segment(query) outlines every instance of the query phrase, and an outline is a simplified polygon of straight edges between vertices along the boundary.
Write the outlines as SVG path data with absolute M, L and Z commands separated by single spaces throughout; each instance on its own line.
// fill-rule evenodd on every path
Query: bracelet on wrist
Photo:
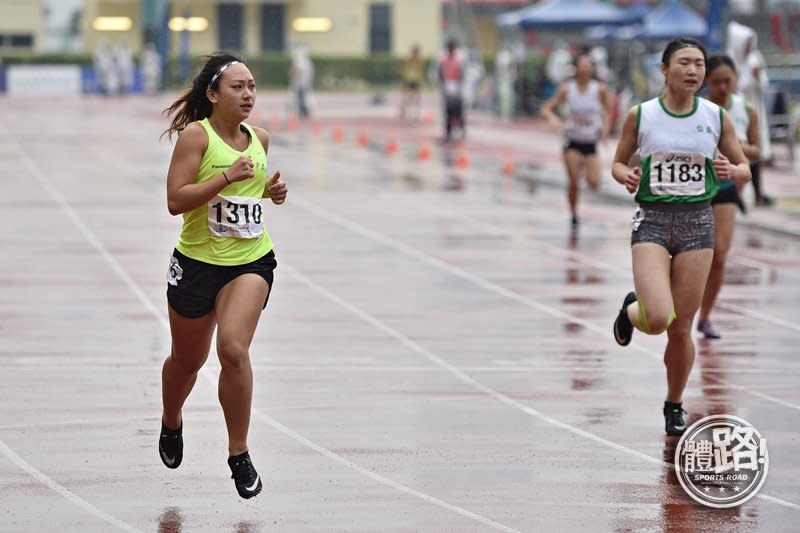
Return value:
M 223 171 L 222 174 L 226 182 L 230 185 L 231 183 L 227 176 L 225 171 Z

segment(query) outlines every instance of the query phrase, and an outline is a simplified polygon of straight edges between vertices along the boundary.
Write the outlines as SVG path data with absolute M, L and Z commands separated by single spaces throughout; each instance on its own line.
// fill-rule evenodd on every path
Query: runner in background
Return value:
M 699 314 L 697 329 L 708 339 L 719 339 L 721 335 L 711 322 L 710 315 L 723 283 L 725 266 L 732 239 L 737 210 L 744 206 L 740 196 L 742 187 L 735 187 L 733 181 L 721 181 L 719 190 L 711 202 L 714 218 L 714 230 L 715 236 L 714 255 Z M 747 103 L 742 95 L 735 93 L 737 82 L 737 75 L 734 63 L 729 56 L 717 55 L 709 57 L 706 72 L 706 85 L 709 89 L 708 99 L 726 110 L 734 126 L 737 139 L 740 143 L 744 154 L 751 162 L 758 160 L 760 151 L 759 140 L 758 117 L 753 107 Z M 752 173 L 753 163 L 750 163 Z
M 464 89 L 464 60 L 457 48 L 457 42 L 452 39 L 447 42 L 446 51 L 441 59 L 439 67 L 439 80 L 441 85 L 445 115 L 445 141 L 449 143 L 452 139 L 452 131 L 455 126 L 459 126 L 462 140 L 466 136 L 463 93 Z
M 610 127 L 612 102 L 605 84 L 595 79 L 593 62 L 587 54 L 581 54 L 576 58 L 574 76 L 560 85 L 553 96 L 545 102 L 540 111 L 541 116 L 553 127 L 563 131 L 564 137 L 563 159 L 569 180 L 567 192 L 573 230 L 579 225 L 578 204 L 580 181 L 583 174 L 592 189 L 597 189 L 600 183 L 600 166 L 597 154 L 597 144 L 607 137 Z M 566 106 L 566 119 L 562 120 L 556 113 L 556 109 L 563 104 Z
M 421 57 L 419 45 L 412 45 L 411 54 L 403 62 L 401 75 L 402 81 L 402 95 L 400 111 L 400 118 L 403 120 L 409 120 L 418 121 L 421 117 L 421 87 L 425 73 L 425 60 Z

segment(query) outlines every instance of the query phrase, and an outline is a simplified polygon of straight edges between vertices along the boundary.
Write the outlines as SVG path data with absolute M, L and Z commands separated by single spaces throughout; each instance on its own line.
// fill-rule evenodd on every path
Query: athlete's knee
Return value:
M 671 341 L 691 341 L 692 335 L 692 322 L 685 320 L 674 320 L 667 331 L 668 336 Z
M 249 356 L 249 347 L 245 343 L 235 339 L 224 339 L 218 339 L 217 346 L 217 350 L 220 363 L 224 368 L 239 369 L 247 363 Z
M 639 302 L 640 329 L 645 333 L 654 335 L 659 334 L 667 330 L 676 318 L 676 314 L 674 308 L 659 307 L 647 310 L 646 307 Z
M 176 370 L 187 376 L 197 374 L 205 362 L 207 356 L 200 358 L 195 358 L 181 357 L 172 352 L 167 359 L 164 365 L 170 365 L 173 370 Z

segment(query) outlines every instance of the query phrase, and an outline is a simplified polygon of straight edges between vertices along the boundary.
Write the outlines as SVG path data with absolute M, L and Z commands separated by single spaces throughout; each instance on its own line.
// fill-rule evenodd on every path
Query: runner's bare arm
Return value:
M 611 131 L 613 116 L 612 112 L 613 110 L 613 99 L 612 95 L 605 84 L 601 84 L 599 88 L 599 98 L 603 108 L 603 121 L 600 140 L 602 141 L 606 139 Z
M 285 183 L 281 179 L 280 171 L 278 171 L 266 182 L 262 197 L 271 199 L 274 204 L 279 205 L 285 202 L 288 190 Z M 264 129 L 257 127 L 253 128 L 266 153 L 268 153 L 269 143 L 269 134 Z
M 616 181 L 625 186 L 628 191 L 634 193 L 638 187 L 641 171 L 638 166 L 632 169 L 628 165 L 628 163 L 638 147 L 637 134 L 637 116 L 638 106 L 635 106 L 628 111 L 624 120 L 612 167 L 612 176 Z
M 557 106 L 562 104 L 566 99 L 567 89 L 565 84 L 561 84 L 556 91 L 556 93 L 549 99 L 543 105 L 540 111 L 540 115 L 550 124 L 554 126 L 559 126 L 562 124 L 562 120 L 556 115 L 554 111 Z
M 752 105 L 748 104 L 746 106 L 749 117 L 749 123 L 747 131 L 747 142 L 742 144 L 742 149 L 748 160 L 752 162 L 757 161 L 760 157 L 760 140 L 758 116 Z
M 231 183 L 253 177 L 252 162 L 249 157 L 241 157 L 228 169 L 201 183 L 196 182 L 201 160 L 208 145 L 208 137 L 202 126 L 195 122 L 188 125 L 179 135 L 172 157 L 167 177 L 167 201 L 170 214 L 177 215 L 190 211 L 206 203 Z

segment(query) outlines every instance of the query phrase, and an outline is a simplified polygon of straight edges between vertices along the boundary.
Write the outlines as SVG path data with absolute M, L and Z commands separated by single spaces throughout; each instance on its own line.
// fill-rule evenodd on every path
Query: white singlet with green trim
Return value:
M 737 139 L 741 142 L 748 142 L 747 132 L 750 122 L 750 116 L 748 112 L 746 101 L 742 95 L 738 94 L 732 94 L 728 105 L 726 111 L 732 120 L 736 134 Z
M 669 111 L 661 98 L 652 99 L 639 105 L 637 115 L 637 128 L 638 144 L 641 160 L 642 177 L 636 196 L 638 203 L 673 202 L 693 203 L 711 199 L 717 192 L 719 185 L 712 163 L 722 131 L 723 111 L 719 106 L 707 100 L 695 97 L 692 110 L 680 116 Z

